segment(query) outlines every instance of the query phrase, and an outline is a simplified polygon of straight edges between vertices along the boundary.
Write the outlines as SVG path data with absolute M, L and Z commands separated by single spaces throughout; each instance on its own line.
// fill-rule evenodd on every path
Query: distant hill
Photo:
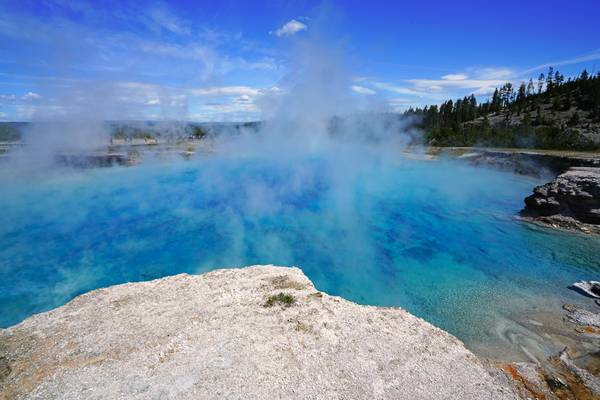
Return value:
M 435 105 L 407 110 L 403 115 L 417 117 L 413 125 L 424 130 L 427 144 L 441 146 L 481 146 L 556 149 L 600 150 L 600 73 L 592 77 L 585 69 L 577 78 L 566 79 L 551 67 L 546 75 L 541 73 L 537 81 L 523 82 L 516 90 L 510 82 L 495 91 L 491 99 L 484 103 L 478 104 L 474 95 L 467 96 L 462 99 L 448 100 L 439 106 Z
M 0 142 L 16 142 L 20 141 L 22 134 L 23 129 L 29 124 L 25 122 L 0 122 Z
M 477 146 L 600 151 L 600 73 L 593 76 L 584 70 L 578 77 L 566 79 L 551 67 L 547 74 L 541 74 L 536 81 L 523 82 L 516 90 L 510 82 L 496 90 L 488 101 L 478 104 L 474 95 L 422 108 L 411 108 L 403 113 L 403 117 L 410 117 L 412 127 L 424 131 L 427 144 L 437 146 Z M 207 135 L 234 134 L 258 131 L 265 121 L 241 123 L 201 123 L 169 121 L 107 121 L 107 131 L 112 139 L 169 138 L 201 138 Z M 382 137 L 382 132 L 393 133 L 399 129 L 398 122 L 402 116 L 397 114 L 370 114 L 359 118 L 349 117 L 333 117 L 329 127 L 331 134 L 336 135 L 358 130 L 375 139 Z M 21 139 L 29 123 L 13 122 L 0 123 L 0 142 L 13 142 Z M 407 131 L 406 126 L 402 124 L 402 131 Z
M 239 123 L 235 122 L 209 123 L 202 123 L 182 121 L 105 121 L 107 138 L 116 139 L 154 139 L 158 138 L 175 139 L 193 138 L 198 139 L 210 134 L 215 135 L 225 132 L 232 134 L 238 134 L 245 131 L 257 131 L 263 122 L 258 121 Z M 21 142 L 27 135 L 33 135 L 28 128 L 33 124 L 29 122 L 0 122 L 0 142 Z M 61 122 L 35 122 L 39 125 L 60 129 Z

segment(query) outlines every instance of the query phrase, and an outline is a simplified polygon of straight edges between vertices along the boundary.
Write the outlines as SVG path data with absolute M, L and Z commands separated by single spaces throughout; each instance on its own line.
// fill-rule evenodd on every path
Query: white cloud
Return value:
M 353 91 L 360 94 L 367 95 L 373 95 L 377 93 L 374 90 L 361 86 L 354 85 L 356 86 L 351 86 L 352 91 Z
M 233 64 L 233 68 L 251 70 L 261 70 L 268 71 L 277 70 L 279 67 L 276 60 L 274 58 L 270 57 L 263 58 L 259 60 L 253 61 L 249 61 L 244 59 L 240 57 L 239 57 L 228 60 L 228 61 Z
M 500 86 L 507 81 L 504 79 L 466 79 L 454 80 L 444 79 L 442 76 L 442 79 L 413 79 L 407 80 L 418 89 L 425 90 L 430 90 L 433 88 L 437 89 L 442 88 L 467 89 L 478 89 L 493 86 Z
M 222 87 L 218 87 L 202 88 L 190 89 L 189 93 L 195 96 L 244 96 L 242 95 L 251 96 L 255 96 L 259 94 L 260 90 L 255 88 L 244 86 L 226 86 Z
M 35 100 L 39 100 L 42 96 L 36 93 L 32 92 L 29 92 L 27 93 L 21 97 L 22 100 L 27 101 Z
M 600 60 L 600 51 L 597 50 L 589 54 L 567 59 L 550 62 L 544 63 L 528 69 L 522 72 L 523 75 L 528 74 L 535 71 L 547 68 L 551 66 L 556 67 L 577 64 L 590 61 Z
M 18 120 L 31 120 L 35 116 L 63 116 L 68 114 L 69 110 L 65 107 L 57 105 L 16 105 L 14 117 Z
M 215 50 L 209 47 L 195 44 L 189 45 L 181 45 L 164 42 L 142 42 L 139 47 L 143 52 L 155 55 L 173 57 L 181 59 L 198 60 L 200 61 L 214 63 L 218 56 Z
M 415 104 L 414 100 L 412 99 L 400 98 L 392 98 L 387 101 L 388 104 L 393 110 L 397 112 L 401 112 L 405 110 L 410 106 Z
M 157 90 L 159 87 L 159 85 L 147 83 L 137 82 L 119 82 L 118 81 L 117 86 L 128 89 L 151 91 Z
M 251 102 L 252 100 L 250 96 L 248 95 L 242 95 L 240 96 L 235 98 L 234 101 L 235 102 L 239 104 L 246 104 Z
M 474 91 L 473 94 L 476 96 L 487 96 L 492 95 L 497 86 L 484 86 L 486 87 L 481 87 Z
M 479 67 L 475 68 L 468 68 L 477 79 L 492 80 L 509 80 L 514 78 L 517 74 L 515 70 L 509 68 L 503 67 Z
M 160 98 L 156 97 L 154 97 L 149 99 L 148 99 L 145 104 L 150 105 L 158 105 L 162 102 L 160 102 Z
M 370 77 L 356 77 L 352 80 L 362 87 L 371 88 L 381 91 L 383 95 L 389 95 L 388 103 L 392 109 L 399 110 L 405 109 L 409 106 L 422 106 L 426 104 L 435 104 L 452 98 L 465 96 L 472 93 L 477 96 L 486 96 L 491 94 L 496 87 L 500 87 L 507 82 L 515 82 L 518 75 L 513 69 L 502 67 L 469 67 L 464 71 L 445 74 L 438 78 L 416 79 L 407 79 L 400 82 L 387 82 L 374 80 Z M 400 95 L 398 98 L 393 95 Z
M 292 19 L 280 28 L 275 31 L 274 34 L 279 37 L 286 36 L 291 36 L 303 30 L 307 30 L 308 26 L 303 23 L 294 19 Z
M 216 121 L 246 121 L 255 120 L 261 117 L 260 112 L 260 101 L 267 99 L 273 99 L 275 95 L 276 97 L 288 92 L 276 86 L 265 88 L 255 88 L 243 86 L 227 86 L 225 87 L 216 87 L 192 89 L 192 95 L 201 96 L 207 96 L 210 100 L 204 103 L 192 107 L 190 117 L 193 120 Z
M 467 75 L 463 74 L 449 74 L 442 76 L 442 80 L 457 81 L 465 80 L 469 77 Z
M 6 119 L 8 116 L 9 115 L 3 112 L 0 112 L 0 119 Z
M 276 82 L 286 69 L 280 53 L 263 42 L 246 39 L 242 32 L 223 31 L 192 23 L 191 16 L 180 13 L 163 0 L 157 0 L 146 6 L 120 5 L 104 10 L 90 7 L 89 13 L 72 18 L 71 13 L 61 9 L 44 18 L 13 11 L 6 15 L 0 15 L 0 34 L 28 41 L 32 46 L 75 55 L 73 63 L 78 69 L 77 78 L 61 65 L 55 66 L 61 71 L 56 76 L 26 75 L 31 69 L 42 70 L 55 65 L 37 64 L 34 59 L 30 68 L 19 75 L 0 72 L 1 79 L 13 80 L 24 87 L 15 93 L 12 89 L 0 90 L 0 109 L 13 118 L 37 115 L 42 111 L 49 116 L 54 109 L 51 105 L 66 103 L 63 108 L 74 102 L 74 108 L 94 107 L 94 96 L 107 96 L 98 115 L 138 118 L 153 114 L 163 118 L 177 118 L 189 115 L 203 103 L 225 103 L 234 111 L 233 106 L 251 108 L 258 98 L 278 94 L 274 89 L 245 86 L 249 81 Z M 282 35 L 306 29 L 307 20 L 298 17 L 279 30 Z M 44 87 L 44 92 L 33 93 L 34 87 Z M 13 56 L 8 62 L 19 62 Z M 76 36 L 78 41 L 68 41 Z
M 233 99 L 229 102 L 209 103 L 201 105 L 196 112 L 192 112 L 189 117 L 193 120 L 214 121 L 232 120 L 243 121 L 253 120 L 257 118 L 259 109 L 253 102 L 244 100 L 239 97 Z
M 410 88 L 383 82 L 373 82 L 371 85 L 379 89 L 399 94 L 409 95 L 416 96 L 420 96 L 420 97 L 428 95 L 428 93 Z
M 36 93 L 32 92 L 28 92 L 22 96 L 18 96 L 14 94 L 0 94 L 0 104 L 16 104 L 20 102 L 29 102 L 41 99 L 43 97 Z
M 149 9 L 146 14 L 152 24 L 159 28 L 164 29 L 176 34 L 183 35 L 188 35 L 192 32 L 188 23 L 178 18 L 173 14 L 165 6 L 156 6 L 156 7 Z
M 0 94 L 0 104 L 10 104 L 14 103 L 17 99 L 17 97 L 13 94 Z

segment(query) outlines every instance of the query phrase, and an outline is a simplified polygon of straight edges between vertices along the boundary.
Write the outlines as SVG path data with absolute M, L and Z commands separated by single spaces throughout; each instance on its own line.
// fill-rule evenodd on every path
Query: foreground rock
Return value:
M 549 225 L 570 229 L 575 229 L 590 233 L 600 233 L 600 168 L 577 167 L 571 169 L 555 178 L 553 181 L 535 188 L 532 195 L 525 198 L 526 207 L 523 211 L 523 216 L 531 218 L 536 221 Z
M 600 314 L 589 311 L 575 306 L 571 304 L 566 304 L 562 307 L 568 312 L 566 318 L 570 321 L 578 326 L 577 330 L 580 331 L 590 333 L 600 333 Z
M 243 399 L 292 398 L 385 399 L 513 399 L 515 395 L 491 376 L 477 358 L 455 338 L 401 309 L 362 306 L 318 292 L 298 268 L 258 266 L 236 270 L 219 270 L 199 276 L 179 275 L 149 282 L 120 285 L 88 293 L 53 311 L 33 316 L 20 324 L 0 332 L 0 396 L 8 399 L 33 398 L 83 399 L 88 398 L 176 399 L 230 398 Z
M 534 176 L 540 178 L 544 176 L 548 176 L 552 174 L 554 165 L 550 166 L 537 160 L 535 156 L 527 153 L 519 152 L 483 151 L 473 151 L 468 153 L 460 155 L 459 159 L 468 161 L 471 165 L 478 166 L 487 166 L 506 171 L 522 175 Z
M 558 357 L 563 367 L 575 377 L 577 381 L 581 383 L 582 385 L 590 395 L 591 397 L 596 399 L 600 398 L 600 379 L 592 374 L 588 371 L 579 367 L 572 361 L 568 355 L 567 351 L 563 351 Z
M 506 385 L 512 387 L 523 398 L 541 400 L 596 400 L 600 398 L 600 379 L 589 370 L 597 371 L 597 364 L 588 365 L 584 368 L 580 367 L 577 363 L 590 364 L 581 359 L 586 357 L 579 357 L 576 363 L 569 354 L 569 350 L 565 349 L 555 356 L 551 356 L 541 364 L 535 363 L 510 363 L 498 365 L 499 369 L 491 369 L 490 373 Z

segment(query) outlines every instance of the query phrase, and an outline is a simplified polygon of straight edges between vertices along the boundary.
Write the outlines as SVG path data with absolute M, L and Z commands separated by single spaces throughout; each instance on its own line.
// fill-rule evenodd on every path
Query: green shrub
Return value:
M 280 304 L 286 307 L 293 305 L 296 301 L 295 297 L 289 294 L 286 294 L 282 292 L 281 292 L 276 295 L 269 296 L 269 297 L 263 306 L 267 307 L 271 307 L 276 304 Z

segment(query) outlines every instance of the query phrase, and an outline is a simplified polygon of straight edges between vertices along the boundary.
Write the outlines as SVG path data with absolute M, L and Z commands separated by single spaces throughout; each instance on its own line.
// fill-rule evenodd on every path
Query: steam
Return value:
M 277 85 L 278 90 L 264 93 L 256 101 L 264 121 L 256 133 L 232 136 L 227 134 L 219 135 L 218 154 L 242 154 L 291 160 L 312 155 L 337 158 L 348 151 L 351 158 L 359 153 L 352 147 L 359 146 L 363 152 L 368 151 L 382 155 L 391 151 L 398 153 L 410 146 L 416 152 L 421 141 L 421 133 L 410 129 L 409 121 L 390 111 L 384 100 L 373 95 L 366 96 L 353 90 L 353 74 L 349 69 L 343 46 L 321 36 L 318 29 L 312 29 L 311 37 L 294 39 L 292 50 L 287 60 L 288 72 Z
M 407 124 L 398 115 L 391 113 L 384 100 L 371 92 L 356 91 L 355 75 L 344 44 L 334 29 L 338 12 L 326 4 L 316 8 L 311 18 L 302 18 L 302 25 L 292 18 L 288 27 L 294 27 L 296 35 L 275 34 L 282 46 L 287 73 L 272 89 L 259 91 L 244 99 L 260 110 L 261 125 L 247 127 L 213 124 L 210 129 L 217 141 L 217 153 L 221 156 L 248 154 L 256 156 L 294 158 L 319 153 L 324 157 L 329 157 L 353 145 L 379 146 L 380 150 L 389 151 L 392 146 L 397 151 L 419 142 L 419 132 L 407 132 Z M 116 70 L 102 74 L 116 79 L 94 81 L 62 78 L 43 83 L 40 92 L 44 94 L 44 99 L 30 116 L 32 124 L 25 134 L 25 146 L 18 151 L 11 152 L 11 162 L 19 169 L 48 171 L 58 155 L 67 154 L 105 153 L 110 140 L 111 127 L 106 121 L 118 121 L 133 127 L 144 124 L 150 109 L 152 113 L 150 119 L 156 122 L 154 132 L 167 136 L 187 136 L 185 124 L 190 118 L 188 96 L 203 89 L 119 80 Z M 83 57 L 94 57 L 66 36 L 59 35 L 59 39 L 49 45 L 49 69 L 67 75 L 80 65 Z M 197 83 L 197 73 L 186 77 L 180 76 L 174 77 L 176 81 Z M 202 81 L 206 86 L 213 82 L 215 77 L 203 75 Z M 207 51 L 196 54 L 209 57 Z M 198 70 L 209 70 L 198 64 Z
M 156 242 L 140 233 L 128 231 L 129 215 L 134 213 L 135 221 L 152 221 L 157 213 L 175 222 L 174 227 L 204 227 L 202 235 L 212 232 L 228 247 L 223 253 L 198 245 L 193 254 L 209 253 L 190 272 L 198 272 L 212 268 L 247 264 L 250 257 L 261 263 L 295 264 L 298 260 L 294 242 L 299 238 L 269 228 L 265 221 L 276 221 L 294 232 L 305 232 L 307 240 L 326 243 L 333 236 L 336 248 L 315 249 L 325 257 L 337 257 L 336 266 L 345 265 L 368 286 L 377 284 L 370 275 L 377 264 L 377 250 L 371 245 L 370 228 L 365 222 L 365 215 L 379 206 L 371 198 L 387 191 L 390 173 L 405 162 L 400 153 L 419 142 L 419 133 L 407 130 L 407 122 L 389 111 L 376 95 L 365 96 L 352 90 L 354 76 L 343 45 L 324 36 L 316 21 L 304 35 L 293 37 L 287 61 L 288 72 L 276 86 L 280 89 L 266 92 L 256 99 L 263 121 L 257 128 L 233 129 L 226 125 L 213 127 L 215 153 L 186 161 L 164 163 L 157 158 L 122 172 L 118 168 L 102 171 L 73 171 L 77 179 L 71 180 L 71 174 L 56 174 L 47 178 L 39 175 L 27 181 L 53 194 L 50 200 L 28 205 L 30 210 L 19 212 L 21 205 L 14 196 L 5 226 L 15 230 L 23 226 L 18 216 L 35 215 L 67 232 L 79 229 L 86 232 L 96 211 L 114 210 L 108 219 L 127 241 L 114 251 L 124 260 L 153 246 L 160 248 L 169 244 Z M 53 92 L 60 114 L 51 111 L 36 116 L 27 138 L 31 140 L 15 158 L 20 166 L 36 167 L 36 171 L 53 172 L 52 159 L 59 151 L 86 152 L 105 148 L 109 133 L 105 120 L 111 118 L 135 119 L 137 108 L 128 108 L 122 98 L 127 94 L 118 83 L 88 83 Z M 84 289 L 118 282 L 122 276 L 155 276 L 148 270 L 110 272 L 94 262 L 95 252 L 85 249 L 87 256 L 56 268 L 61 274 L 49 297 L 60 303 Z M 159 127 L 165 131 L 177 129 L 176 120 L 185 119 L 188 106 L 167 89 L 154 86 L 138 88 L 144 102 L 158 96 L 158 103 L 164 105 Z M 316 198 L 323 210 L 310 208 L 310 198 Z M 177 270 L 177 257 L 162 262 Z M 189 184 L 180 184 L 189 174 L 197 178 Z M 22 186 L 15 184 L 14 193 L 28 192 Z M 318 274 L 322 274 L 309 263 L 303 266 Z M 218 221 L 213 228 L 206 228 L 208 221 Z M 173 270 L 159 269 L 162 274 Z
M 11 162 L 0 165 L 0 179 L 5 189 L 0 197 L 0 237 L 6 245 L 0 251 L 0 288 L 8 300 L 0 304 L 1 323 L 14 323 L 32 313 L 54 307 L 87 290 L 121 282 L 256 263 L 301 266 L 321 290 L 371 304 L 401 305 L 454 326 L 457 313 L 465 314 L 463 324 L 456 332 L 473 334 L 473 327 L 485 320 L 460 308 L 481 303 L 485 313 L 515 297 L 495 279 L 488 279 L 484 291 L 501 295 L 480 297 L 481 265 L 504 270 L 503 260 L 520 260 L 536 266 L 551 252 L 538 235 L 540 254 L 528 255 L 527 240 L 514 240 L 515 228 L 509 209 L 528 193 L 534 182 L 512 181 L 508 174 L 441 160 L 436 163 L 402 156 L 420 154 L 421 133 L 408 127 L 415 125 L 391 111 L 377 94 L 356 90 L 355 73 L 342 43 L 323 34 L 318 19 L 311 19 L 310 28 L 294 36 L 281 36 L 290 52 L 287 59 L 288 71 L 274 90 L 266 91 L 254 99 L 261 113 L 261 123 L 255 126 L 211 125 L 210 132 L 215 152 L 185 161 L 147 159 L 142 166 L 56 173 L 55 154 L 106 151 L 110 130 L 106 120 L 120 119 L 133 126 L 145 117 L 141 111 L 148 103 L 159 107 L 155 130 L 165 135 L 184 135 L 189 106 L 179 90 L 154 84 L 143 85 L 120 82 L 72 82 L 66 87 L 47 88 L 54 105 L 35 114 L 23 148 L 11 153 Z M 535 287 L 549 288 L 545 273 Z M 528 237 L 534 233 L 517 231 Z

